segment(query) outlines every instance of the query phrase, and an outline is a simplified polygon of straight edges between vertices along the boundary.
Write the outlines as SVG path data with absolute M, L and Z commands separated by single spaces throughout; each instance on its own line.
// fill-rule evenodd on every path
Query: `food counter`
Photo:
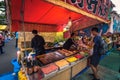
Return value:
M 75 62 L 73 63 L 75 64 L 72 64 L 62 69 L 61 69 L 54 73 L 48 76 L 47 76 L 41 80 L 58 80 L 56 79 L 63 80 L 69 80 L 76 75 L 85 68 L 86 68 L 87 64 L 87 57 L 84 58 Z
M 53 52 L 48 53 L 44 55 L 37 56 L 37 60 L 39 60 L 40 69 L 39 67 L 40 72 L 37 73 L 40 78 L 41 75 L 41 79 L 38 80 L 58 80 L 56 79 L 65 80 L 69 80 L 76 75 L 85 68 L 87 67 L 87 61 L 88 55 L 87 57 L 85 52 L 85 54 L 81 54 L 75 51 L 71 52 L 73 51 L 69 51 L 63 49 L 61 50 L 60 50 Z M 26 70 L 25 68 L 25 72 L 23 70 L 23 74 L 28 71 L 26 71 L 27 69 Z M 22 73 L 21 71 L 17 74 L 19 75 L 20 72 L 20 76 L 21 75 L 22 75 L 21 72 Z M 19 80 L 23 79 L 20 77 L 20 79 Z M 28 75 L 29 77 L 32 75 Z M 68 56 L 67 51 L 69 54 Z M 23 80 L 25 78 L 24 76 Z M 59 53 L 62 52 L 64 53 Z

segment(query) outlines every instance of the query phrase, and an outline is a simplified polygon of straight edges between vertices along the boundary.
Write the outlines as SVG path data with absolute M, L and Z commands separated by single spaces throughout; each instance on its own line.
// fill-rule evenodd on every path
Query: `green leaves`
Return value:
M 6 24 L 6 19 L 5 6 L 5 2 L 4 1 L 0 1 L 0 24 Z

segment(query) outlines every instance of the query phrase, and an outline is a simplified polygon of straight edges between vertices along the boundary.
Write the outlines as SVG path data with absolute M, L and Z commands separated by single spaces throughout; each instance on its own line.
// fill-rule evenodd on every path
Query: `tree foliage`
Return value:
M 0 24 L 6 24 L 6 20 L 5 7 L 5 2 L 4 1 L 0 1 Z
M 3 8 L 5 7 L 5 2 L 4 1 L 0 1 L 0 7 L 4 7 Z

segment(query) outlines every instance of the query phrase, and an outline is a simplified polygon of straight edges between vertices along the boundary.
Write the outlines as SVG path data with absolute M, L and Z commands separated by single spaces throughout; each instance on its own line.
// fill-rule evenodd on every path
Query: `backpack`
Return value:
M 108 51 L 108 47 L 106 46 L 108 46 L 106 42 L 104 42 L 106 41 L 101 38 L 100 42 L 99 46 L 100 44 L 99 51 L 100 56 L 101 55 L 106 55 L 104 54 Z

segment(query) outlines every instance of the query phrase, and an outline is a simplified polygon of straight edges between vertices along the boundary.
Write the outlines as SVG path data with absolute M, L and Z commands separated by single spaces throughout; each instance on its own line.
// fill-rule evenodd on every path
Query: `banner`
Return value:
M 101 18 L 108 20 L 108 15 L 110 11 L 110 10 L 112 7 L 112 2 L 109 0 L 61 0 L 63 1 L 78 8 L 83 10 L 87 12 L 100 17 Z

